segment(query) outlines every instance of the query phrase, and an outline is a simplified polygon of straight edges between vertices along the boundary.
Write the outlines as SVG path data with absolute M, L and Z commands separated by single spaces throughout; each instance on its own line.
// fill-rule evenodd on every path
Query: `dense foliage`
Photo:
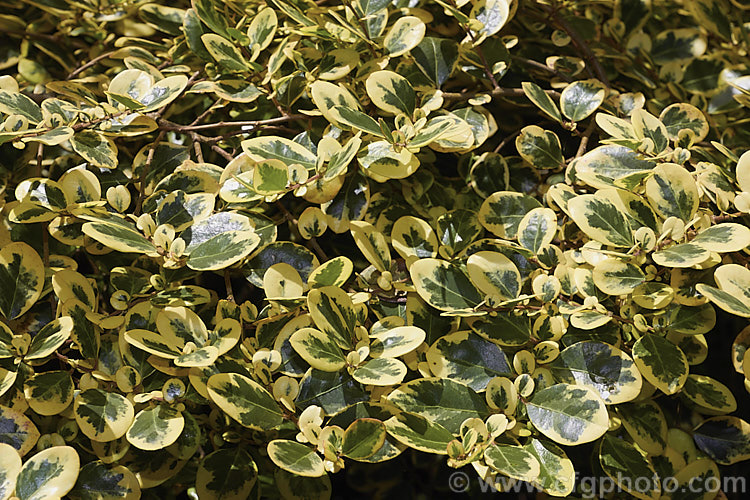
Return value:
M 637 498 L 660 498 L 660 483 L 682 488 L 693 478 L 719 478 L 721 468 L 750 458 L 750 423 L 731 415 L 748 396 L 699 371 L 715 338 L 737 336 L 720 365 L 750 376 L 750 326 L 741 318 L 735 331 L 717 331 L 717 317 L 750 318 L 750 127 L 750 44 L 746 0 L 618 1 L 470 0 L 200 0 L 155 3 L 111 0 L 0 0 L 0 448 L 0 499 L 101 498 L 330 498 L 337 473 L 359 474 L 352 488 L 387 482 L 366 472 L 407 454 L 471 472 L 472 485 L 501 476 L 529 482 L 553 496 L 586 496 L 575 471 L 612 478 Z M 691 498 L 713 498 L 722 493 L 709 486 Z M 644 490 L 636 478 L 659 478 Z

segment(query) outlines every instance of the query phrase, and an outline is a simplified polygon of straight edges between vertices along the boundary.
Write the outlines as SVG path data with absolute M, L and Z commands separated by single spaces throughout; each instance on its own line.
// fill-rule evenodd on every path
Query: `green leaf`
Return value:
M 319 262 L 316 256 L 306 248 L 300 245 L 287 241 L 277 242 L 266 245 L 244 264 L 242 268 L 246 278 L 251 284 L 259 287 L 263 287 L 263 277 L 268 268 L 277 263 L 287 263 L 296 269 L 303 281 L 308 279 L 312 271 L 319 266 Z
M 463 268 L 458 265 L 438 259 L 424 258 L 412 264 L 409 270 L 413 282 L 420 297 L 433 307 L 447 312 L 472 310 L 484 299 L 472 283 Z
M 634 446 L 626 441 L 606 434 L 601 442 L 599 449 L 599 463 L 606 474 L 615 481 L 617 485 L 635 497 L 642 499 L 652 499 L 659 498 L 661 492 L 659 481 L 647 483 L 653 488 L 644 488 L 635 486 L 640 478 L 652 478 L 657 477 L 656 471 L 646 456 Z
M 533 399 L 526 404 L 529 419 L 540 432 L 551 439 L 561 444 L 568 445 L 576 445 L 593 441 L 602 436 L 608 429 L 608 415 L 604 402 L 594 390 L 584 386 L 577 386 L 561 383 L 546 388 L 535 393 Z
M 160 201 L 157 211 L 155 221 L 157 225 L 168 224 L 172 225 L 176 232 L 181 232 L 195 222 L 206 218 L 212 213 L 215 201 L 214 195 L 207 193 L 186 194 L 185 191 L 177 190 L 169 193 Z
M 646 277 L 641 268 L 628 262 L 613 258 L 606 258 L 595 265 L 593 272 L 593 280 L 597 287 L 603 292 L 609 295 L 625 295 L 629 294 L 638 286 L 646 281 Z
M 530 125 L 523 128 L 515 141 L 516 148 L 521 157 L 535 167 L 541 169 L 557 169 L 564 166 L 564 160 L 559 139 L 555 133 L 551 131 L 545 130 L 538 126 L 534 125 Z
M 31 137 L 28 137 L 21 139 L 25 142 L 38 142 L 48 146 L 55 146 L 61 144 L 70 139 L 74 134 L 74 129 L 70 127 L 62 126 L 47 131 L 42 134 Z
M 662 266 L 676 268 L 688 268 L 699 264 L 707 260 L 710 256 L 710 251 L 695 244 L 691 243 L 682 243 L 662 249 L 652 254 L 652 258 L 655 263 Z
M 423 220 L 412 216 L 402 216 L 393 224 L 391 234 L 391 243 L 396 252 L 409 262 L 417 259 L 414 258 L 431 258 L 437 256 L 438 242 L 435 232 L 431 226 Z
M 141 489 L 137 478 L 134 473 L 124 466 L 120 465 L 108 465 L 101 461 L 95 461 L 82 466 L 75 487 L 67 495 L 74 500 L 106 500 L 138 498 L 141 494 Z
M 366 87 L 367 93 L 375 106 L 388 113 L 396 114 L 403 113 L 410 117 L 414 111 L 416 104 L 416 96 L 413 88 L 407 79 L 391 71 L 376 71 L 369 76 L 366 81 Z
M 489 415 L 489 411 L 483 398 L 472 389 L 464 385 L 449 379 L 433 378 L 422 378 L 403 384 L 389 394 L 387 398 L 390 402 L 404 411 L 420 415 L 444 427 L 450 432 L 458 434 L 462 422 L 468 418 L 480 418 L 484 419 Z
M 356 155 L 360 148 L 362 142 L 359 133 L 356 135 L 349 139 L 345 145 L 338 151 L 332 155 L 329 160 L 328 167 L 323 176 L 323 180 L 328 181 L 346 173 L 349 165 Z
M 354 221 L 350 223 L 350 232 L 356 244 L 367 260 L 375 266 L 379 271 L 383 272 L 391 269 L 391 260 L 390 249 L 384 235 L 380 232 L 371 224 L 361 221 Z
M 472 9 L 470 14 L 471 18 L 476 20 L 482 23 L 482 28 L 477 32 L 482 36 L 488 37 L 498 32 L 505 24 L 508 20 L 510 15 L 510 5 L 506 2 L 502 0 L 479 0 Z
M 693 142 L 698 142 L 704 140 L 709 132 L 709 124 L 702 112 L 698 108 L 686 103 L 675 103 L 663 109 L 658 119 L 665 125 L 669 139 L 673 141 L 678 140 L 679 133 L 684 130 L 688 130 L 694 133 Z
M 390 386 L 400 384 L 403 380 L 407 373 L 407 366 L 400 360 L 388 358 L 376 358 L 367 361 L 355 369 L 352 373 L 352 378 L 363 385 L 386 386 Z
M 46 357 L 54 352 L 69 338 L 73 328 L 73 319 L 67 316 L 63 316 L 52 321 L 44 326 L 33 338 L 24 359 L 27 360 L 41 359 Z
M 109 442 L 124 436 L 133 422 L 134 414 L 134 408 L 130 401 L 117 393 L 104 391 L 99 389 L 88 389 L 80 393 L 75 399 L 74 408 L 75 419 L 82 433 L 95 442 Z
M 667 63 L 685 63 L 703 54 L 706 48 L 706 41 L 697 26 L 688 28 L 672 29 L 663 31 L 653 38 L 653 44 L 651 50 L 651 57 L 655 63 L 661 65 Z
M 523 447 L 527 450 L 535 457 L 540 465 L 540 471 L 537 479 L 532 482 L 545 491 L 552 495 L 560 497 L 566 497 L 570 495 L 574 488 L 576 480 L 576 472 L 572 462 L 561 448 L 546 440 L 532 439 Z
M 104 168 L 115 169 L 118 164 L 117 156 L 118 152 L 117 147 L 112 140 L 99 133 L 92 130 L 83 130 L 78 132 L 70 139 L 70 143 L 74 150 L 83 158 L 95 166 Z
M 418 67 L 438 88 L 442 86 L 452 73 L 455 64 L 458 58 L 458 45 L 455 40 L 448 38 L 424 37 L 416 47 L 412 48 L 410 54 L 414 59 Z
M 581 80 L 571 83 L 561 92 L 560 99 L 560 106 L 563 114 L 573 122 L 577 122 L 586 118 L 592 114 L 603 102 L 607 95 L 607 88 L 603 83 L 595 79 Z
M 390 0 L 358 0 L 356 4 L 361 13 L 361 17 L 368 17 L 377 12 L 385 8 L 390 4 Z
M 409 142 L 409 146 L 413 148 L 420 148 L 431 144 L 448 135 L 454 127 L 454 121 L 452 118 L 443 115 L 432 118 L 425 124 Z
M 659 405 L 652 401 L 623 404 L 617 406 L 617 413 L 621 419 L 624 428 L 636 444 L 650 455 L 661 455 L 667 444 L 668 423 Z
M 386 141 L 378 141 L 368 144 L 357 153 L 358 164 L 371 176 L 380 182 L 389 179 L 400 179 L 408 177 L 415 172 L 420 165 L 418 158 L 406 148 L 396 148 L 390 143 Z
M 223 448 L 208 454 L 201 461 L 196 474 L 196 491 L 201 498 L 248 498 L 257 481 L 258 475 L 258 467 L 248 452 L 241 445 L 233 448 Z
M 470 327 L 482 337 L 494 343 L 504 346 L 512 346 L 516 347 L 526 344 L 530 339 L 532 335 L 532 331 L 530 323 L 527 318 L 520 316 L 516 316 L 512 313 L 506 312 L 500 312 L 495 316 L 485 316 L 476 318 L 472 318 L 469 322 Z
M 41 415 L 55 415 L 65 410 L 72 401 L 74 389 L 73 381 L 69 373 L 61 371 L 50 371 L 37 374 L 24 382 L 24 394 L 29 405 L 35 412 Z
M 319 477 L 326 474 L 323 461 L 311 448 L 303 444 L 293 441 L 280 439 L 276 439 L 268 443 L 267 449 L 269 457 L 274 464 L 286 471 L 300 476 L 309 477 Z
M 697 185 L 692 175 L 683 166 L 673 163 L 662 163 L 653 169 L 653 174 L 646 182 L 646 195 L 650 204 L 657 213 L 664 218 L 672 216 L 679 218 L 688 223 L 697 211 L 700 199 L 698 193 Z
M 446 455 L 448 443 L 453 440 L 453 434 L 444 427 L 422 416 L 413 413 L 405 412 L 400 412 L 384 422 L 389 435 L 393 436 L 397 440 L 404 445 L 422 452 Z
M 279 160 L 267 160 L 256 163 L 253 176 L 253 187 L 258 193 L 266 195 L 276 194 L 284 191 L 289 181 L 289 172 L 286 164 Z
M 716 323 L 716 309 L 710 304 L 704 304 L 694 307 L 689 306 L 672 304 L 667 310 L 666 321 L 664 325 L 665 329 L 671 332 L 676 332 L 683 335 L 698 335 L 708 333 L 713 330 Z
M 258 50 L 262 50 L 269 46 L 273 40 L 278 24 L 277 14 L 273 8 L 267 7 L 260 10 L 255 16 L 248 27 L 247 31 L 247 35 L 250 40 L 249 46 L 252 50 L 257 45 Z
M 357 316 L 352 300 L 346 292 L 340 288 L 329 286 L 313 289 L 308 293 L 307 302 L 310 314 L 317 327 L 342 348 L 351 348 Z
M 83 232 L 88 236 L 105 246 L 119 252 L 149 253 L 155 251 L 154 245 L 132 226 L 126 223 L 98 222 L 87 222 L 83 224 Z
M 328 416 L 334 414 L 352 404 L 369 400 L 369 396 L 355 380 L 347 372 L 323 372 L 311 368 L 303 377 L 300 383 L 300 392 L 295 402 L 299 408 L 305 408 L 311 405 L 320 406 Z
M 608 200 L 593 194 L 588 194 L 575 197 L 568 202 L 568 208 L 571 218 L 587 236 L 606 245 L 618 247 L 631 247 L 634 242 L 632 232 L 626 216 L 618 207 Z
M 522 88 L 527 98 L 547 115 L 559 123 L 562 123 L 562 119 L 560 111 L 552 99 L 540 86 L 532 82 L 522 82 Z
M 750 228 L 744 225 L 735 223 L 720 223 L 700 231 L 691 243 L 709 251 L 720 253 L 724 253 L 740 251 L 750 246 Z
M 470 387 L 475 390 L 483 390 L 494 377 L 510 375 L 512 371 L 505 354 L 499 346 L 482 338 L 470 331 L 452 333 L 441 338 L 430 347 L 426 354 L 427 361 L 433 374 L 438 377 L 457 381 Z
M 127 439 L 129 443 L 139 449 L 150 451 L 162 449 L 174 443 L 183 431 L 184 425 L 184 418 L 181 413 L 165 405 L 160 405 L 152 408 L 145 409 L 138 412 L 126 434 Z
M 332 110 L 336 114 L 337 122 L 341 123 L 348 126 L 372 135 L 383 138 L 385 137 L 377 121 L 359 110 L 342 106 L 333 106 Z M 331 169 L 330 164 L 328 169 Z
M 341 233 L 348 230 L 350 221 L 362 219 L 370 202 L 370 188 L 368 182 L 360 172 L 350 174 L 334 199 L 321 205 L 322 210 L 329 216 L 329 227 L 336 233 Z
M 353 460 L 362 461 L 370 457 L 382 447 L 386 438 L 386 428 L 382 421 L 372 418 L 360 418 L 356 420 L 345 430 L 343 439 L 342 448 L 343 455 Z
M 84 358 L 91 359 L 97 359 L 100 345 L 100 329 L 86 316 L 91 313 L 91 309 L 77 299 L 70 299 L 62 303 L 62 314 L 71 318 L 73 322 L 71 337 L 76 347 Z
M 222 411 L 245 427 L 257 430 L 267 430 L 279 426 L 283 421 L 283 415 L 281 409 L 269 392 L 256 382 L 242 375 L 234 373 L 215 374 L 209 378 L 207 385 L 208 393 L 211 399 Z
M 637 367 L 646 380 L 666 394 L 674 394 L 682 388 L 688 376 L 689 368 L 685 354 L 675 345 L 668 340 L 655 334 L 646 334 L 636 341 L 632 349 L 632 354 Z
M 606 145 L 596 147 L 574 161 L 575 173 L 576 177 L 595 188 L 603 188 L 620 185 L 626 189 L 632 189 L 653 169 L 655 163 L 645 159 L 630 148 L 618 145 Z
M 338 256 L 327 261 L 311 272 L 308 279 L 308 283 L 311 288 L 318 288 L 328 286 L 341 287 L 347 282 L 353 271 L 353 263 L 348 257 L 342 256 Z
M 333 338 L 317 329 L 311 328 L 302 328 L 294 333 L 290 339 L 290 343 L 297 353 L 314 368 L 323 371 L 335 372 L 341 370 L 346 364 L 346 357 L 341 349 L 336 343 Z
M 316 164 L 316 155 L 302 145 L 282 137 L 272 136 L 264 136 L 246 140 L 241 143 L 243 151 L 247 154 L 249 158 L 256 161 L 269 160 L 273 159 L 281 161 L 288 166 L 295 164 L 299 164 L 309 170 L 314 169 Z
M 479 210 L 478 215 L 479 222 L 489 231 L 501 238 L 512 239 L 516 237 L 520 223 L 524 216 L 533 209 L 541 206 L 537 200 L 529 196 L 519 193 L 508 191 L 501 191 L 494 193 L 484 200 Z
M 35 101 L 25 95 L 18 92 L 12 92 L 5 90 L 0 90 L 0 112 L 10 115 L 20 115 L 26 118 L 30 123 L 35 124 L 43 120 L 41 108 Z
M 224 269 L 234 264 L 251 253 L 260 244 L 260 237 L 253 231 L 226 231 L 210 238 L 191 249 L 187 262 L 189 268 L 200 271 Z
M 0 313 L 8 319 L 15 319 L 29 310 L 40 297 L 44 286 L 44 264 L 41 258 L 33 248 L 26 243 L 18 242 L 6 244 L 0 250 Z
M 73 487 L 79 474 L 80 462 L 78 454 L 74 448 L 69 446 L 53 446 L 37 453 L 26 462 L 18 475 L 15 494 L 21 500 L 45 500 L 53 498 L 63 498 Z
M 371 340 L 370 347 L 370 356 L 376 358 L 393 358 L 405 355 L 411 352 L 421 345 L 426 336 L 425 332 L 421 328 L 414 326 L 400 326 L 376 333 L 370 335 Z
M 460 253 L 482 234 L 483 230 L 477 219 L 475 212 L 463 209 L 457 209 L 446 212 L 437 218 L 436 231 L 438 239 L 442 245 L 442 253 L 452 256 Z
M 695 409 L 700 413 L 712 415 L 733 413 L 737 408 L 737 400 L 729 388 L 713 378 L 703 375 L 690 374 L 687 379 L 680 395 L 698 407 Z
M 697 447 L 717 463 L 723 465 L 730 465 L 742 461 L 750 459 L 750 424 L 738 417 L 726 416 L 708 418 L 700 424 L 693 433 L 693 438 Z
M 22 457 L 28 453 L 35 445 L 40 436 L 40 432 L 31 420 L 21 411 L 0 405 L 0 443 L 9 445 L 16 450 L 18 455 Z
M 231 72 L 243 72 L 248 71 L 250 67 L 238 48 L 227 39 L 219 35 L 212 33 L 208 33 L 201 36 L 201 40 L 209 53 L 219 65 Z
M 420 18 L 413 16 L 403 16 L 396 21 L 383 39 L 383 46 L 388 52 L 391 58 L 402 55 L 410 51 L 422 41 L 426 31 L 426 27 Z
M 227 29 L 227 22 L 225 17 L 221 15 L 221 12 L 215 8 L 215 4 L 210 0 L 190 0 L 193 8 L 202 22 L 206 24 L 211 30 L 223 36 L 228 36 Z
M 5 500 L 11 497 L 16 486 L 17 477 L 22 468 L 21 458 L 14 448 L 8 444 L 0 443 L 0 499 Z
M 634 399 L 640 394 L 642 385 L 642 378 L 630 357 L 618 348 L 602 342 L 590 341 L 576 343 L 564 349 L 551 367 L 553 373 L 560 381 L 587 387 L 596 391 L 607 404 L 620 404 Z
M 518 241 L 524 247 L 536 253 L 551 243 L 557 232 L 557 217 L 554 211 L 548 208 L 535 208 L 526 214 L 519 224 L 518 231 Z
M 491 444 L 484 452 L 484 459 L 486 464 L 494 470 L 509 477 L 522 481 L 531 482 L 538 478 L 540 472 L 540 464 L 536 457 L 531 452 L 521 446 L 501 445 Z

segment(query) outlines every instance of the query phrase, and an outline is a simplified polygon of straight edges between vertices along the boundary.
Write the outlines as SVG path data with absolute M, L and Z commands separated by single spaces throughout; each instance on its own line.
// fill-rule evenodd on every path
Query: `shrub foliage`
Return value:
M 382 0 L 200 0 L 154 3 L 107 0 L 8 0 L 0 2 L 0 190 L 0 498 L 120 498 L 187 493 L 198 498 L 330 498 L 332 475 L 356 462 L 371 464 L 392 460 L 409 449 L 438 455 L 488 481 L 498 475 L 531 482 L 554 497 L 574 495 L 576 470 L 595 470 L 639 498 L 659 498 L 658 481 L 646 491 L 633 489 L 628 479 L 718 477 L 722 467 L 750 458 L 750 424 L 733 415 L 738 401 L 727 385 L 693 370 L 706 359 L 720 309 L 740 318 L 750 318 L 750 272 L 748 265 L 750 194 L 748 31 L 743 0 L 650 1 Z M 739 373 L 750 374 L 750 326 L 722 356 Z M 589 442 L 591 462 L 570 459 L 571 448 Z

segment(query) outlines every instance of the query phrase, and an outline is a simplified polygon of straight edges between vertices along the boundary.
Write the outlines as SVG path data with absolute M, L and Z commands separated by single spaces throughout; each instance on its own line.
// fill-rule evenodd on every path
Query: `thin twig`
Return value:
M 224 273 L 224 281 L 227 294 L 227 300 L 233 303 L 235 302 L 231 280 L 230 274 L 230 270 L 227 268 Z
M 225 159 L 229 161 L 233 161 L 234 157 L 216 144 L 211 144 L 211 149 L 217 153 Z
M 80 48 L 86 48 L 87 45 L 77 40 L 67 37 L 60 37 L 56 35 L 15 30 L 3 30 L 4 35 L 17 36 L 40 39 L 41 40 L 45 40 L 59 44 L 61 44 L 63 40 L 69 42 L 72 46 Z
M 194 125 L 181 125 L 165 120 L 159 120 L 158 123 L 162 130 L 183 132 L 190 131 L 205 130 L 226 127 L 248 127 L 257 128 L 262 126 L 288 122 L 294 120 L 306 118 L 307 115 L 297 114 L 262 120 L 232 121 L 223 121 L 214 123 Z
M 327 255 L 324 251 L 320 246 L 316 238 L 312 237 L 309 241 L 309 243 L 312 248 L 318 256 L 321 262 L 325 262 L 329 260 Z
M 150 146 L 146 161 L 143 167 L 139 180 L 139 196 L 133 213 L 137 216 L 141 214 L 142 205 L 145 195 L 145 188 L 146 178 L 153 160 L 156 148 L 166 133 L 166 130 L 161 130 L 154 141 Z
M 497 145 L 493 151 L 494 153 L 498 153 L 503 147 L 515 139 L 521 132 L 523 128 L 523 126 L 515 131 L 511 134 L 507 136 Z
M 87 63 L 79 67 L 72 72 L 68 75 L 67 79 L 71 79 L 87 69 L 93 66 L 102 60 L 105 59 L 115 53 L 115 51 L 109 51 L 98 56 L 93 59 Z
M 587 66 L 587 70 L 593 77 L 597 78 L 608 87 L 610 87 L 610 83 L 602 66 L 597 58 L 591 50 L 589 45 L 573 27 L 562 17 L 558 13 L 557 9 L 541 4 L 537 4 L 544 12 L 548 14 L 561 29 L 569 36 L 571 40 L 583 57 L 592 67 Z
M 447 101 L 465 101 L 482 94 L 489 94 L 493 97 L 523 97 L 526 95 L 522 88 L 498 88 L 490 91 L 455 92 L 446 92 L 442 93 L 443 99 Z M 552 97 L 559 97 L 560 96 L 559 92 L 552 90 L 545 90 L 545 92 Z
M 514 55 L 511 55 L 511 59 L 520 63 L 531 67 L 537 69 L 541 70 L 554 75 L 568 82 L 572 80 L 570 76 L 560 72 L 540 62 L 518 56 Z
M 595 129 L 596 124 L 594 119 L 591 119 L 589 124 L 585 130 L 582 135 L 580 144 L 576 153 L 575 158 L 578 158 L 583 155 L 586 151 L 589 140 Z

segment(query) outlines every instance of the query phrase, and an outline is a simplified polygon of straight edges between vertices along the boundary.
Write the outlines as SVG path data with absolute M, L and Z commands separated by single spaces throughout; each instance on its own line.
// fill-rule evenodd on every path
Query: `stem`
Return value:
M 227 300 L 233 303 L 235 302 L 229 269 L 225 269 L 224 276 L 224 281 L 227 294 Z
M 98 56 L 81 66 L 76 69 L 68 75 L 67 79 L 71 79 L 87 69 L 93 66 L 102 60 L 105 59 L 115 53 L 115 51 L 109 51 Z
M 257 128 L 266 125 L 271 125 L 299 119 L 308 118 L 304 115 L 300 114 L 294 114 L 286 116 L 262 120 L 236 121 L 223 121 L 214 123 L 195 125 L 181 125 L 165 120 L 158 120 L 161 130 L 184 132 L 189 131 L 205 130 L 226 127 L 248 127 Z
M 591 67 L 587 66 L 587 70 L 591 76 L 597 78 L 608 87 L 610 87 L 610 83 L 602 66 L 599 61 L 591 50 L 588 44 L 581 36 L 564 18 L 559 15 L 558 10 L 549 6 L 541 4 L 537 4 L 544 12 L 548 14 L 561 29 L 566 32 L 584 59 L 589 63 Z
M 318 256 L 322 263 L 329 260 L 325 252 L 320 246 L 316 238 L 312 237 L 309 241 L 310 245 Z
M 511 55 L 511 59 L 520 63 L 531 67 L 554 75 L 569 82 L 572 80 L 569 76 L 562 73 L 542 63 L 529 59 L 514 55 Z
M 595 129 L 595 120 L 591 119 L 589 124 L 582 135 L 580 144 L 575 156 L 575 158 L 582 156 L 586 152 L 587 146 L 591 136 Z
M 445 92 L 441 95 L 445 101 L 465 101 L 471 99 L 477 95 L 489 93 L 492 97 L 524 97 L 525 94 L 522 88 L 497 88 L 490 91 L 457 92 Z M 553 97 L 559 97 L 559 92 L 552 90 L 545 90 L 545 93 Z
M 146 161 L 139 179 L 139 195 L 134 212 L 136 216 L 140 215 L 145 194 L 145 186 L 146 180 L 155 152 L 156 148 L 166 133 L 166 130 L 161 130 L 157 136 L 155 141 L 151 144 Z

